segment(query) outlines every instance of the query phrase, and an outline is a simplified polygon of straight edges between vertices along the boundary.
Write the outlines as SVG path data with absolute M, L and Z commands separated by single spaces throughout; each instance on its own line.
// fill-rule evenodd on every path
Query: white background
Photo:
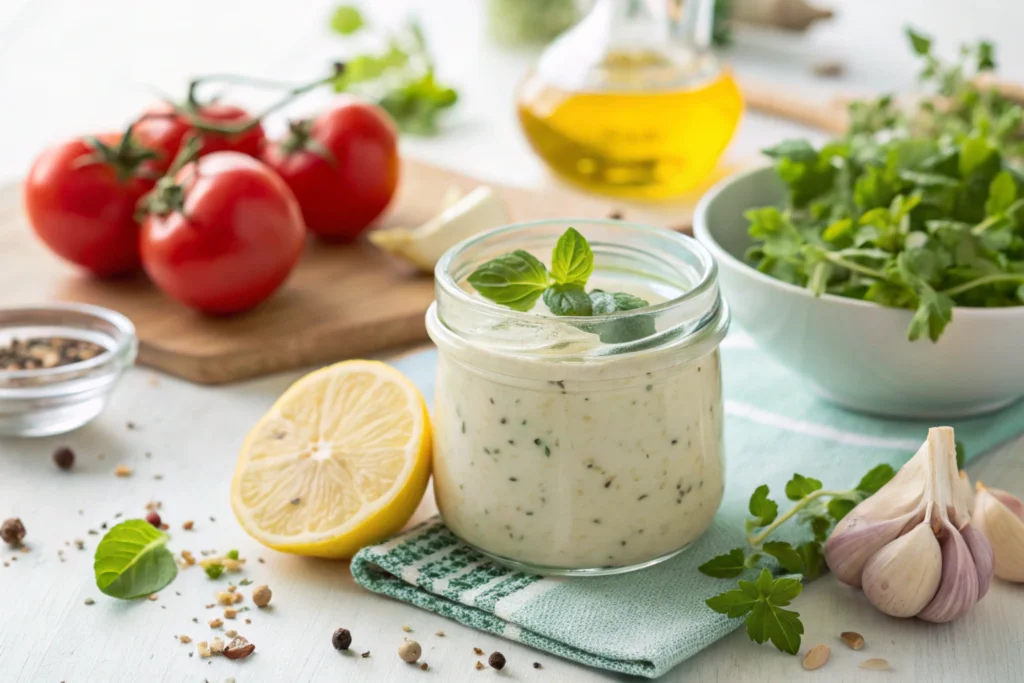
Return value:
M 0 517 L 18 513 L 28 525 L 31 551 L 0 571 L 0 681 L 52 682 L 165 681 L 389 681 L 576 681 L 620 679 L 483 635 L 407 606 L 369 595 L 352 584 L 346 564 L 281 556 L 249 542 L 230 516 L 226 492 L 240 438 L 296 374 L 221 388 L 201 388 L 139 370 L 129 374 L 108 414 L 71 438 L 80 460 L 72 474 L 56 472 L 48 456 L 61 439 L 30 442 L 0 441 Z M 332 3 L 322 0 L 0 0 L 0 182 L 16 181 L 42 146 L 71 134 L 121 128 L 160 92 L 180 95 L 189 77 L 202 72 L 235 72 L 300 81 L 315 76 L 344 48 L 324 27 Z M 797 603 L 808 629 L 805 643 L 828 642 L 835 648 L 828 671 L 805 675 L 797 660 L 751 644 L 738 632 L 672 671 L 664 680 L 792 680 L 815 674 L 837 680 L 1011 681 L 1023 679 L 1021 589 L 1002 584 L 972 614 L 954 625 L 938 627 L 886 619 L 828 578 L 811 585 Z M 951 0 L 864 0 L 837 3 L 841 16 L 804 37 L 746 35 L 731 56 L 740 74 L 825 99 L 830 92 L 901 88 L 911 81 L 915 67 L 899 34 L 907 21 L 936 36 L 947 51 L 961 40 L 986 36 L 997 41 L 1004 74 L 1024 80 L 1024 43 L 1018 39 L 1024 11 L 1019 3 Z M 512 110 L 514 86 L 536 53 L 530 50 L 498 50 L 483 35 L 483 0 L 435 0 L 416 3 L 377 0 L 371 12 L 378 21 L 395 21 L 412 6 L 422 19 L 444 77 L 458 85 L 463 99 L 441 137 L 403 142 L 404 152 L 486 178 L 526 186 L 541 186 L 550 179 L 518 133 Z M 157 602 L 121 603 L 103 597 L 92 584 L 91 552 L 98 537 L 85 534 L 119 512 L 138 517 L 148 499 L 163 501 L 165 520 L 196 519 L 194 536 L 175 535 L 175 548 L 239 548 L 249 560 L 251 577 L 274 588 L 274 608 L 238 628 L 256 644 L 258 655 L 243 663 L 191 658 L 173 636 L 209 637 L 211 586 L 198 571 L 184 572 Z M 781 136 L 806 133 L 795 126 L 747 114 L 729 156 L 745 160 Z M 971 474 L 1024 491 L 1021 442 L 973 465 Z M 413 627 L 433 671 L 425 673 L 405 666 L 394 655 L 405 623 Z M 339 656 L 329 645 L 330 632 L 343 624 L 355 633 L 355 648 L 374 653 L 366 660 Z M 472 647 L 503 650 L 511 665 L 502 673 L 473 670 Z M 809 75 L 811 61 L 841 58 L 848 72 L 840 81 L 821 81 Z M 870 646 L 856 656 L 835 640 L 841 630 L 859 630 Z M 887 657 L 897 669 L 889 674 L 866 674 L 856 664 L 867 656 Z M 118 463 L 136 468 L 135 477 L 116 480 L 111 472 Z M 87 553 L 63 546 L 74 537 L 87 540 Z M 297 107 L 312 110 L 321 102 L 315 96 Z M 123 428 L 128 419 L 141 425 L 137 432 Z M 536 672 L 529 664 L 537 659 L 546 667 Z

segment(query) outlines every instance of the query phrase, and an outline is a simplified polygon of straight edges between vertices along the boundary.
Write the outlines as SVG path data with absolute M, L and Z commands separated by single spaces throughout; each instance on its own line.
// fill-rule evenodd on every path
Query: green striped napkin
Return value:
M 628 575 L 576 579 L 544 578 L 515 572 L 492 563 L 461 543 L 435 518 L 384 543 L 362 550 L 351 563 L 356 581 L 368 589 L 457 620 L 462 623 L 591 666 L 654 679 L 739 626 L 743 620 L 730 620 L 708 609 L 703 601 L 727 588 L 729 583 L 702 575 L 695 568 L 704 561 L 742 543 L 747 501 L 754 487 L 765 482 L 778 494 L 794 471 L 822 480 L 827 488 L 852 486 L 869 468 L 884 461 L 898 467 L 915 452 L 932 424 L 920 421 L 884 420 L 844 411 L 816 398 L 795 376 L 757 349 L 742 332 L 733 332 L 722 345 L 726 419 L 727 482 L 724 501 L 711 529 L 686 552 L 660 565 Z M 997 414 L 958 421 L 952 424 L 970 459 L 1024 432 L 1023 400 Z M 395 363 L 418 384 L 430 401 L 436 354 L 431 350 Z

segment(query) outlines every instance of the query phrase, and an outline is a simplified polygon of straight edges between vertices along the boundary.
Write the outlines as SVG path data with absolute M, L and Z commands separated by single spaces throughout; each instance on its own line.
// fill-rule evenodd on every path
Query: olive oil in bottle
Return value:
M 586 188 L 603 193 L 644 198 L 671 198 L 696 187 L 711 173 L 734 133 L 742 112 L 742 98 L 734 80 L 705 48 L 712 10 L 704 0 L 673 5 L 665 0 L 600 0 L 581 23 L 553 43 L 521 85 L 516 104 L 522 129 L 535 151 L 559 175 Z

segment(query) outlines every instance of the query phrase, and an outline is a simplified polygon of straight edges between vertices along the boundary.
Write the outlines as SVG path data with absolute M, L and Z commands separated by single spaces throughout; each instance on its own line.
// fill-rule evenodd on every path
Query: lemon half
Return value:
M 422 498 L 430 475 L 431 438 L 429 417 L 423 397 L 408 378 L 384 363 L 356 360 L 335 364 L 307 375 L 292 385 L 250 431 L 241 450 L 232 484 L 231 505 L 240 524 L 252 537 L 270 548 L 296 554 L 347 559 L 364 546 L 380 541 L 403 528 Z

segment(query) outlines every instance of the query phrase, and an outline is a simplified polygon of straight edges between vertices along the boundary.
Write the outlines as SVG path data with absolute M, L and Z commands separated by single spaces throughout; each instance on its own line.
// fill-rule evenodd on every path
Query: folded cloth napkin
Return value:
M 707 598 L 729 588 L 729 582 L 700 575 L 696 567 L 712 557 L 742 544 L 747 501 L 755 486 L 767 482 L 784 508 L 783 486 L 795 471 L 821 480 L 827 488 L 852 487 L 867 470 L 883 461 L 898 467 L 916 451 L 932 423 L 920 421 L 885 420 L 845 411 L 816 398 L 796 377 L 758 350 L 742 332 L 730 334 L 722 346 L 726 421 L 727 484 L 724 501 L 711 529 L 684 553 L 655 567 L 620 576 L 567 579 L 524 575 L 488 561 L 461 542 L 436 518 L 381 544 L 363 549 L 351 562 L 356 582 L 368 589 L 446 616 L 462 623 L 591 666 L 654 679 L 742 624 L 712 611 L 704 604 Z M 1024 432 L 1024 400 L 996 414 L 953 422 L 957 435 L 970 459 Z M 428 396 L 432 393 L 434 350 L 398 362 Z

